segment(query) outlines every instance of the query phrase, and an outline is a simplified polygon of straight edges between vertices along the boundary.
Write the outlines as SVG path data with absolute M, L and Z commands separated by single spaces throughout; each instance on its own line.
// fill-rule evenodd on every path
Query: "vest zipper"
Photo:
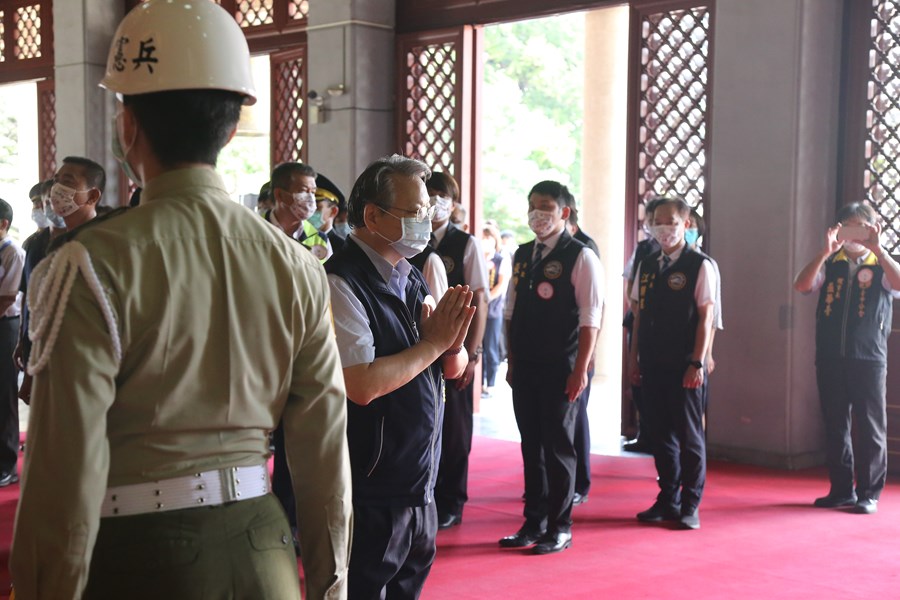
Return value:
M 385 418 L 382 416 L 380 420 L 379 439 L 379 445 L 377 454 L 371 468 L 366 476 L 367 478 L 371 476 L 380 461 L 380 458 L 383 450 L 384 432 L 384 424 Z

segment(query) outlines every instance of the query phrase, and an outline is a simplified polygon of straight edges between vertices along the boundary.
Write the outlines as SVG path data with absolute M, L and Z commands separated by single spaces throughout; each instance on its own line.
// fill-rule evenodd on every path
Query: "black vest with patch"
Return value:
M 877 263 L 860 265 L 852 280 L 849 276 L 850 266 L 847 261 L 832 255 L 825 264 L 825 279 L 820 290 L 816 316 L 816 362 L 846 358 L 887 363 L 887 341 L 891 330 L 892 316 L 892 296 L 882 286 L 883 268 Z
M 638 336 L 639 357 L 642 367 L 679 369 L 686 368 L 694 348 L 698 318 L 695 290 L 701 266 L 708 257 L 704 254 L 685 247 L 680 257 L 661 274 L 659 260 L 661 250 L 648 255 L 640 264 L 639 305 L 640 322 Z
M 586 246 L 563 231 L 555 247 L 532 268 L 535 241 L 521 245 L 514 255 L 513 284 L 516 294 L 514 308 L 510 324 L 510 350 L 516 360 L 550 363 L 567 363 L 570 369 L 574 367 L 578 349 L 579 315 L 572 278 L 572 272 L 579 255 Z
M 406 507 L 423 506 L 433 501 L 433 493 L 440 455 L 443 412 L 443 385 L 441 361 L 437 361 L 404 385 L 364 406 L 347 400 L 347 431 L 353 486 L 353 502 L 361 505 Z M 427 287 L 420 272 L 412 269 L 406 286 L 406 303 L 391 291 L 366 254 L 352 239 L 348 238 L 345 248 L 326 263 L 325 272 L 342 277 L 364 308 L 374 340 L 376 358 L 396 354 L 418 343 L 422 306 Z

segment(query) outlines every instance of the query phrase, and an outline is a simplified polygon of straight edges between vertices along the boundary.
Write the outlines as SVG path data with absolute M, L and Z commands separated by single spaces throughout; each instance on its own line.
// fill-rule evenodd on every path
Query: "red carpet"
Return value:
M 900 488 L 892 481 L 883 495 L 878 515 L 866 516 L 810 507 L 812 500 L 828 490 L 824 471 L 786 472 L 719 463 L 710 466 L 699 531 L 676 531 L 665 525 L 647 525 L 636 522 L 635 513 L 651 506 L 656 493 L 655 474 L 651 458 L 593 457 L 593 485 L 588 503 L 574 509 L 573 547 L 557 555 L 535 556 L 520 550 L 499 550 L 497 539 L 515 532 L 522 523 L 520 497 L 523 489 L 519 444 L 476 438 L 470 468 L 470 497 L 461 525 L 438 535 L 438 557 L 422 596 L 428 600 L 482 598 L 545 598 L 762 599 L 897 598 L 900 594 L 900 548 L 891 541 L 900 539 Z
M 593 486 L 588 503 L 576 508 L 573 547 L 552 556 L 533 556 L 524 551 L 499 549 L 496 540 L 515 531 L 521 524 L 522 470 L 518 444 L 476 437 L 471 460 L 470 496 L 462 525 L 438 534 L 438 557 L 422 596 L 427 600 L 564 597 L 574 599 L 620 598 L 687 599 L 770 599 L 895 598 L 900 588 L 900 546 L 891 541 L 900 540 L 900 486 L 891 481 L 881 499 L 878 515 L 866 516 L 810 507 L 812 499 L 828 490 L 824 471 L 784 472 L 720 463 L 712 463 L 701 513 L 702 528 L 698 531 L 675 531 L 668 526 L 638 524 L 633 515 L 651 504 L 656 493 L 655 474 L 650 458 L 593 457 Z M 7 562 L 18 486 L 0 489 L 0 598 L 8 591 Z

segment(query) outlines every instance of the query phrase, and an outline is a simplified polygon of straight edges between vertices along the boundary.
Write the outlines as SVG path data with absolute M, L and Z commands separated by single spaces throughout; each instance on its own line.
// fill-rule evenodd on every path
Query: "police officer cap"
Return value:
M 316 178 L 316 183 L 317 189 L 316 194 L 316 200 L 326 200 L 337 205 L 340 212 L 345 212 L 347 208 L 345 198 L 339 189 L 332 181 L 322 174 L 318 174 Z

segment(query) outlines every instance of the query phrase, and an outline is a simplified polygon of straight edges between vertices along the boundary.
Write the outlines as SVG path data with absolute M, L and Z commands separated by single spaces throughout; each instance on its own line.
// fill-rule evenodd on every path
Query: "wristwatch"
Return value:
M 703 363 L 702 361 L 692 360 L 693 361 L 689 361 L 689 366 L 692 366 L 698 369 L 702 369 L 703 367 Z

